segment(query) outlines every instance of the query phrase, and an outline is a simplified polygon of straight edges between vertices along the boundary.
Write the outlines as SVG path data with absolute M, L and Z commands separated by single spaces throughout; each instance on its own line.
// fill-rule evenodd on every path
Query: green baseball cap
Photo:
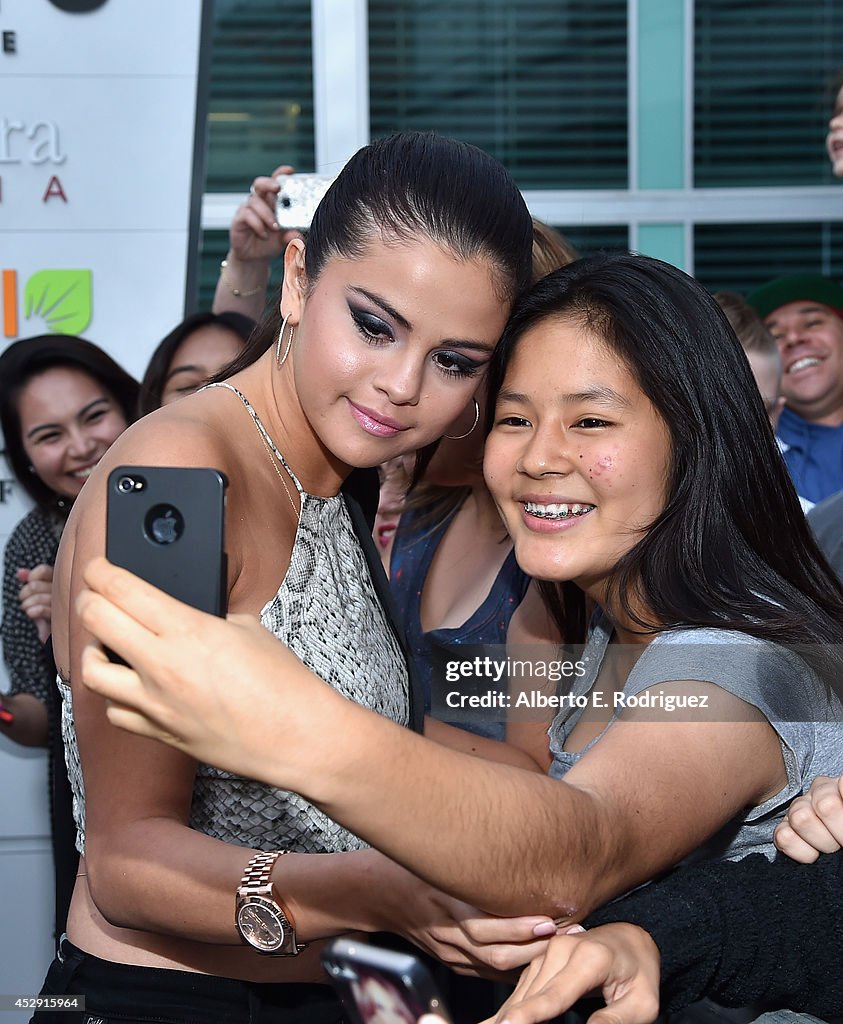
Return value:
M 760 317 L 764 318 L 788 303 L 800 301 L 812 301 L 829 307 L 843 319 L 843 287 L 828 277 L 815 274 L 794 274 L 780 277 L 751 292 L 747 297 L 748 304 L 753 307 Z

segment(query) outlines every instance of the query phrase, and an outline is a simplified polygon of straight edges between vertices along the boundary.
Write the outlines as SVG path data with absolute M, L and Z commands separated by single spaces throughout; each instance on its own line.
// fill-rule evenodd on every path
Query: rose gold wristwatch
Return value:
M 264 955 L 281 956 L 291 956 L 300 953 L 306 946 L 296 942 L 295 923 L 291 914 L 276 897 L 270 876 L 277 859 L 289 851 L 284 850 L 269 853 L 259 852 L 249 862 L 236 893 L 235 924 L 242 940 Z

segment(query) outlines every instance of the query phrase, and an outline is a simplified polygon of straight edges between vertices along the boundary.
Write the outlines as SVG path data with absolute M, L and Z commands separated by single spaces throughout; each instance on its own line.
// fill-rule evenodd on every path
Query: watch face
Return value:
M 285 939 L 285 925 L 277 909 L 268 902 L 253 897 L 251 901 L 243 904 L 239 909 L 237 915 L 237 922 L 239 930 L 244 939 L 258 950 L 266 952 L 274 952 L 281 948 Z

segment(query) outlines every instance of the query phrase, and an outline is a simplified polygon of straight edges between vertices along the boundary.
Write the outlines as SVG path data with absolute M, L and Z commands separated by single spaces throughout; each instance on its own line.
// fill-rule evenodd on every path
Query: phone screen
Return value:
M 356 1024 L 415 1024 L 422 1015 L 434 1012 L 447 1022 L 449 1018 L 435 987 L 433 980 L 426 968 L 417 957 L 371 946 L 365 943 L 337 939 L 328 945 L 322 955 L 323 966 Z

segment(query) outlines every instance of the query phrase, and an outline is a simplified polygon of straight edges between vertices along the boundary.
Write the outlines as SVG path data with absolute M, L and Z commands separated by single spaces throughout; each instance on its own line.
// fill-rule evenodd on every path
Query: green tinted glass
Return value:
M 402 129 L 434 130 L 475 144 L 496 156 L 508 167 L 522 187 L 627 187 L 627 0 L 461 0 L 369 0 L 369 60 L 371 133 L 374 138 Z
M 843 224 L 757 224 L 698 225 L 695 229 L 695 269 L 697 278 L 710 290 L 731 290 L 745 293 L 780 275 L 795 273 L 820 273 L 839 280 L 843 275 Z
M 839 0 L 696 0 L 695 5 L 695 186 L 822 185 L 832 180 L 823 144 L 832 105 L 832 82 L 843 66 L 843 11 Z
M 207 192 L 244 191 L 256 175 L 270 172 L 279 164 L 288 163 L 303 171 L 315 169 L 310 0 L 215 0 L 208 124 Z

